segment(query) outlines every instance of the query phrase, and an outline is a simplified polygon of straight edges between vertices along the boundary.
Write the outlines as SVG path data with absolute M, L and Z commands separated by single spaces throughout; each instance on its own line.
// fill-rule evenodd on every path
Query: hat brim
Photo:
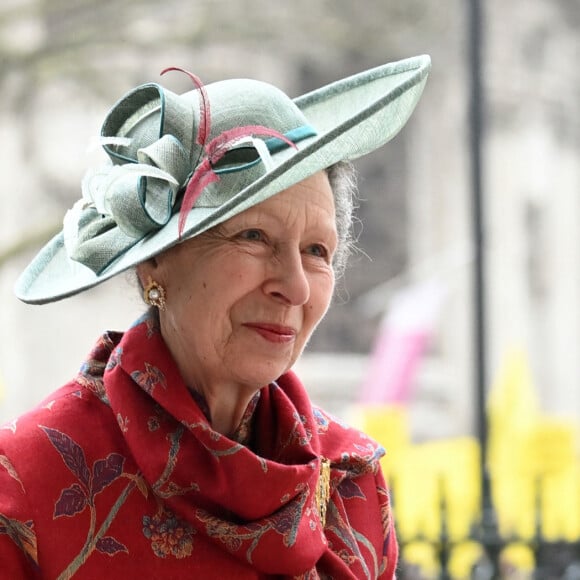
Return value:
M 317 132 L 316 136 L 300 142 L 297 146 L 276 154 L 276 162 L 273 168 L 219 207 L 195 207 L 190 211 L 181 239 L 178 234 L 178 215 L 174 215 L 164 227 L 140 240 L 98 274 L 89 268 L 70 259 L 66 251 L 62 231 L 49 241 L 20 276 L 15 285 L 15 293 L 20 300 L 32 304 L 42 304 L 66 298 L 99 284 L 158 254 L 179 242 L 193 237 L 282 191 L 341 160 L 353 160 L 374 150 L 391 140 L 406 123 L 421 96 L 430 68 L 430 58 L 424 55 L 384 65 L 338 81 L 293 100 Z

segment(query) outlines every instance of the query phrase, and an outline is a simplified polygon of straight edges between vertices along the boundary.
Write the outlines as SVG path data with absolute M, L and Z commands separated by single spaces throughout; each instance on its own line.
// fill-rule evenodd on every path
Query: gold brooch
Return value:
M 319 478 L 317 485 L 315 499 L 316 497 L 316 503 L 322 527 L 325 528 L 327 507 L 330 497 L 330 460 L 325 458 L 321 458 Z

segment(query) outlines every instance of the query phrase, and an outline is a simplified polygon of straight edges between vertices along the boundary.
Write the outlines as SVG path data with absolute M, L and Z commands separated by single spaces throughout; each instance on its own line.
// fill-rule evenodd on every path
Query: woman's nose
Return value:
M 284 251 L 280 252 L 273 258 L 272 263 L 265 286 L 265 291 L 270 295 L 291 305 L 303 305 L 310 299 L 310 284 L 303 265 L 301 251 L 292 249 L 286 248 Z

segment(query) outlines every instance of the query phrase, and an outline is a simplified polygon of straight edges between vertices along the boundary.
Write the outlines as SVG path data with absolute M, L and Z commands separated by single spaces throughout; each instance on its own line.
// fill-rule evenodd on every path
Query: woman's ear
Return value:
M 148 283 L 151 279 L 155 279 L 155 274 L 158 273 L 158 262 L 155 257 L 154 257 L 138 264 L 135 268 L 136 273 L 140 284 L 143 289 Z

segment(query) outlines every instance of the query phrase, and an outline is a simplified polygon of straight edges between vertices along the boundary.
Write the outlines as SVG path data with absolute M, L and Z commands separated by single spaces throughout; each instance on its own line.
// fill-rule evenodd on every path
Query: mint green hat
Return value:
M 62 231 L 49 241 L 23 272 L 15 285 L 16 296 L 26 303 L 41 304 L 63 299 L 99 284 L 182 241 L 195 236 L 341 160 L 353 160 L 383 146 L 403 127 L 419 100 L 430 69 L 430 57 L 421 56 L 387 64 L 338 81 L 294 99 L 267 83 L 245 79 L 226 80 L 203 86 L 198 78 L 188 72 L 196 88 L 179 96 L 153 82 L 135 88 L 113 106 L 102 125 L 100 141 L 110 161 L 104 166 L 86 173 L 82 186 L 82 198 L 66 213 Z

